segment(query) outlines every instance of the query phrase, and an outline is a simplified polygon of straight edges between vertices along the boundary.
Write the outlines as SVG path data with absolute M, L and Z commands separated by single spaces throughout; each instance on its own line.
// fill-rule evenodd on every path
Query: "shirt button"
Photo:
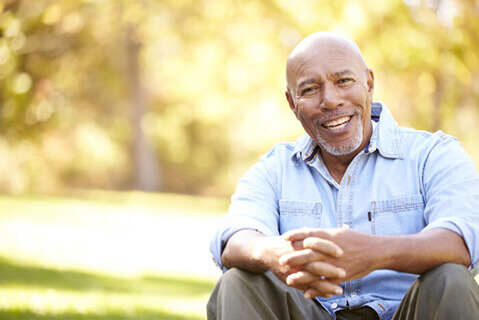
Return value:
M 351 228 L 350 227 L 348 224 L 344 224 L 343 223 L 342 228 L 347 229 Z
M 349 295 L 352 297 L 356 297 L 357 295 L 357 293 L 355 292 L 353 292 Z
M 338 304 L 336 303 L 332 303 L 331 306 L 332 309 L 336 309 L 338 306 Z

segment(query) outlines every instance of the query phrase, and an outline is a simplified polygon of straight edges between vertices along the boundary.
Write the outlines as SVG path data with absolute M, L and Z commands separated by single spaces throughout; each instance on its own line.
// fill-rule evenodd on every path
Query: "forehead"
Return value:
M 306 51 L 304 51 L 295 56 L 289 65 L 288 80 L 291 85 L 296 86 L 306 78 L 326 78 L 343 75 L 347 73 L 358 76 L 364 68 L 361 57 L 358 57 L 357 53 L 344 46 L 326 46 L 328 47 L 310 48 Z

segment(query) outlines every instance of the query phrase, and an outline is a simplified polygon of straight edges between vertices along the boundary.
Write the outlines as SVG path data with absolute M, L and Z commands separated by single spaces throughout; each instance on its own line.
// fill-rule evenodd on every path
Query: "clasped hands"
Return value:
M 373 256 L 371 251 L 374 243 L 374 236 L 367 234 L 345 229 L 320 229 L 305 228 L 289 231 L 280 237 L 283 243 L 289 244 L 290 250 L 284 250 L 279 254 L 278 265 L 271 269 L 279 279 L 289 285 L 305 292 L 305 298 L 313 298 L 317 296 L 328 297 L 341 294 L 342 290 L 339 283 L 361 277 L 375 269 Z

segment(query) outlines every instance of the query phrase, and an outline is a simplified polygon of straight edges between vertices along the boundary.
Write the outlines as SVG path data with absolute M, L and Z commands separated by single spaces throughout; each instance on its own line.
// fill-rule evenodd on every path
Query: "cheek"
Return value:
M 314 127 L 314 123 L 312 123 L 311 118 L 310 116 L 306 116 L 303 112 L 298 115 L 298 119 L 300 122 L 305 131 L 311 136 L 313 133 L 313 136 L 315 131 Z
M 296 115 L 297 118 L 302 122 L 307 121 L 308 118 L 310 118 L 312 113 L 309 104 L 308 104 L 303 101 L 302 102 L 297 104 Z
M 349 90 L 348 95 L 353 99 L 357 101 L 367 101 L 370 97 L 370 93 L 368 90 L 367 86 L 360 82 L 356 82 L 351 88 L 351 90 Z
M 362 116 L 364 117 L 368 110 L 369 112 L 370 101 L 370 97 L 368 92 L 364 90 L 364 88 L 360 86 L 356 86 L 355 90 L 350 90 L 345 97 L 346 100 L 356 107 L 361 109 L 362 111 Z

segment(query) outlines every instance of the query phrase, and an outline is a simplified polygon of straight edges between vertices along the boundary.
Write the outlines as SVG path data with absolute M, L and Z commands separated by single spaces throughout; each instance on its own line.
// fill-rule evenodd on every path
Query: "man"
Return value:
M 315 33 L 300 42 L 290 55 L 287 62 L 287 102 L 307 134 L 295 142 L 278 144 L 244 175 L 239 183 L 224 223 L 212 241 L 211 248 L 215 260 L 226 272 L 217 284 L 208 304 L 208 319 L 475 319 L 479 317 L 479 289 L 467 268 L 473 268 L 479 260 L 479 176 L 472 161 L 455 139 L 441 132 L 431 133 L 398 127 L 387 108 L 381 103 L 372 103 L 374 87 L 374 73 L 367 66 L 357 45 L 349 39 L 329 33 Z

